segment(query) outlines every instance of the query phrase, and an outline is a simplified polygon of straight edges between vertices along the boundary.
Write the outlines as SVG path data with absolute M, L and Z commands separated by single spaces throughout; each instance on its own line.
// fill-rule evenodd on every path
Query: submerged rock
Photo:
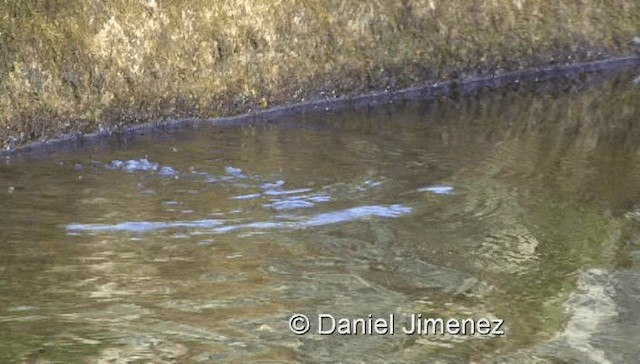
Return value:
M 495 233 L 486 235 L 479 246 L 472 253 L 473 261 L 478 269 L 498 273 L 515 273 L 527 271 L 530 267 L 531 263 L 535 262 L 538 258 L 536 250 L 540 244 L 537 238 L 525 226 L 515 225 Z
M 559 362 L 604 364 L 623 363 L 637 363 L 640 358 L 640 349 L 636 343 L 640 341 L 640 287 L 636 284 L 640 278 L 640 271 L 610 271 L 602 269 L 589 269 L 581 272 L 577 284 L 577 291 L 571 295 L 565 304 L 565 311 L 568 316 L 568 320 L 564 330 L 551 339 L 535 346 L 500 358 L 494 362 L 507 363 L 555 363 Z
M 392 289 L 401 291 L 405 293 L 418 296 L 438 292 L 456 295 L 482 295 L 489 289 L 476 278 L 465 274 L 456 270 L 427 263 L 419 259 L 411 257 L 397 257 L 391 261 L 383 261 L 371 262 L 369 272 L 365 273 L 366 278 Z

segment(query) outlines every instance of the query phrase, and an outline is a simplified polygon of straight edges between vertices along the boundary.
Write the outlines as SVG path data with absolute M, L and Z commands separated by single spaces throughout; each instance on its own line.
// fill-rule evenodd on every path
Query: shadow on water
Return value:
M 638 280 L 640 195 L 638 89 L 628 74 L 611 79 L 564 84 L 555 88 L 505 90 L 481 96 L 450 97 L 286 118 L 278 122 L 257 121 L 246 126 L 200 126 L 176 132 L 138 137 L 130 141 L 111 139 L 76 150 L 7 161 L 0 168 L 2 211 L 0 215 L 0 356 L 3 361 L 152 361 L 157 362 L 310 361 L 417 362 L 426 358 L 448 362 L 488 361 L 511 362 L 634 362 L 638 357 L 640 302 L 634 282 Z M 293 313 L 342 317 L 396 317 L 396 335 L 293 335 L 286 322 Z M 397 331 L 411 312 L 427 317 L 504 319 L 506 336 L 404 335 Z

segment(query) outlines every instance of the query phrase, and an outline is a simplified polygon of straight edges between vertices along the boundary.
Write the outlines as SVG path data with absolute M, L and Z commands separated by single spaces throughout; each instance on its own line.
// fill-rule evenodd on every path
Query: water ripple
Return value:
M 122 232 L 145 233 L 154 231 L 179 228 L 199 230 L 198 235 L 209 232 L 216 234 L 229 232 L 244 229 L 255 229 L 259 230 L 274 229 L 303 229 L 376 217 L 389 218 L 395 218 L 410 213 L 412 208 L 397 204 L 385 206 L 379 205 L 361 206 L 329 212 L 317 214 L 305 219 L 299 219 L 294 215 L 290 221 L 268 221 L 231 225 L 226 225 L 226 221 L 217 219 L 186 221 L 152 222 L 124 222 L 113 224 L 90 224 L 74 223 L 66 225 L 67 234 Z
M 151 231 L 175 228 L 210 228 L 221 225 L 223 222 L 220 220 L 209 219 L 207 220 L 184 221 L 164 222 L 125 222 L 113 224 L 87 224 L 73 223 L 66 226 L 67 232 L 131 232 L 142 233 Z

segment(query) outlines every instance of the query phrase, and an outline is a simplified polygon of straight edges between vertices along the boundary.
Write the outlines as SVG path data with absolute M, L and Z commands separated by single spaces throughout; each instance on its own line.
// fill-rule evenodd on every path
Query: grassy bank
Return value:
M 618 0 L 571 2 L 531 0 L 459 1 L 376 0 L 370 1 L 320 0 L 283 0 L 267 1 L 223 0 L 212 3 L 208 1 L 158 0 L 121 1 L 1 0 L 0 5 L 0 140 L 5 148 L 66 133 L 86 132 L 163 119 L 188 116 L 208 117 L 226 115 L 330 95 L 350 95 L 376 89 L 404 87 L 430 80 L 441 80 L 544 65 L 595 59 L 632 52 L 631 39 L 640 32 L 640 3 Z

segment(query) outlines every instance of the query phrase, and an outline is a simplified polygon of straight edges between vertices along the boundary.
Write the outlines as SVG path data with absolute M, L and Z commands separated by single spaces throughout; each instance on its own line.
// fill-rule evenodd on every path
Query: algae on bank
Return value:
M 453 79 L 468 74 L 485 74 L 542 65 L 593 59 L 631 52 L 631 40 L 640 28 L 640 3 L 620 0 L 569 3 L 537 0 L 455 1 L 377 0 L 364 2 L 339 0 L 211 1 L 151 0 L 122 1 L 1 0 L 0 4 L 0 140 L 5 148 L 66 133 L 88 132 L 144 122 L 188 116 L 209 117 L 242 113 L 261 106 L 298 102 L 321 94 L 351 95 L 374 89 L 397 88 L 431 80 Z

